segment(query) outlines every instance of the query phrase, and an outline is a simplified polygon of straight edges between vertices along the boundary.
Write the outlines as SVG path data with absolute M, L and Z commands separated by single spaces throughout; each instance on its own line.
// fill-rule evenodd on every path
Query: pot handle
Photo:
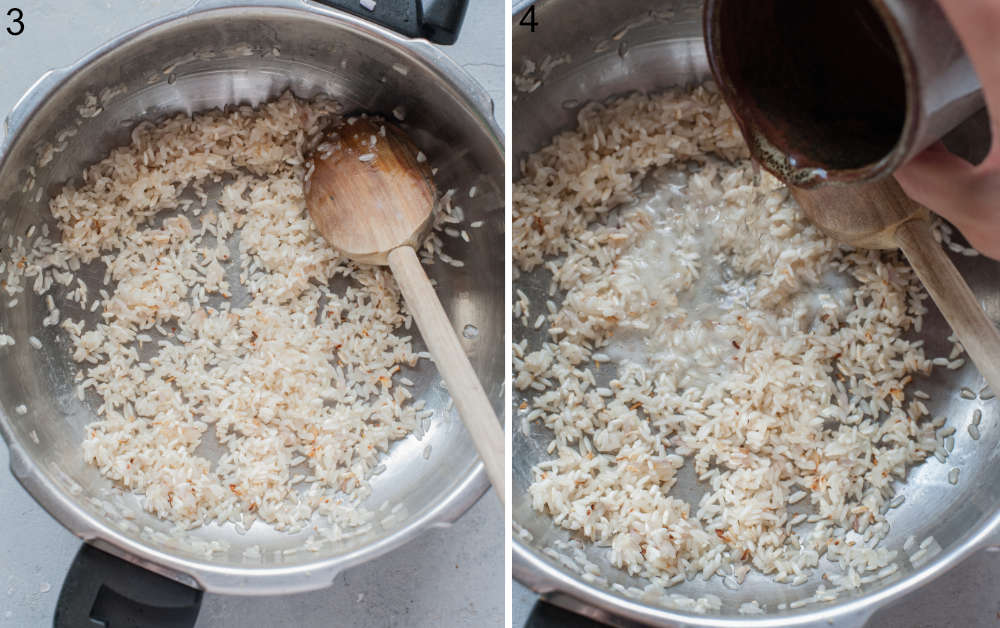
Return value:
M 79 628 L 140 626 L 152 628 L 190 628 L 194 626 L 200 609 L 203 592 L 144 569 L 84 543 L 74 559 L 63 584 L 56 607 L 53 628 Z
M 535 604 L 522 628 L 606 628 L 607 624 L 599 622 L 546 602 L 544 599 L 539 599 Z
M 424 38 L 436 44 L 451 45 L 457 40 L 469 0 L 312 0 L 318 3 L 347 12 L 386 27 L 408 37 L 415 38 Z M 372 9 L 367 9 L 364 5 L 370 5 Z

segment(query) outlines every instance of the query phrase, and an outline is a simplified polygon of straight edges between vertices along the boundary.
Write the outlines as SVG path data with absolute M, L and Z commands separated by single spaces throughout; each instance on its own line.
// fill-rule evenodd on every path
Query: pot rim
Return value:
M 414 539 L 430 527 L 447 527 L 465 513 L 490 487 L 482 461 L 477 460 L 471 471 L 446 498 L 425 508 L 423 514 L 390 535 L 337 556 L 291 566 L 253 567 L 220 565 L 209 558 L 184 557 L 153 548 L 148 542 L 130 538 L 105 519 L 84 510 L 28 455 L 5 410 L 0 407 L 0 435 L 9 447 L 11 472 L 34 499 L 63 526 L 87 542 L 145 568 L 181 582 L 216 594 L 267 595 L 305 592 L 329 586 L 339 572 L 382 555 Z M 361 31 L 368 37 L 427 66 L 440 80 L 440 89 L 451 91 L 469 106 L 501 156 L 504 152 L 504 136 L 493 114 L 493 103 L 483 87 L 452 59 L 425 39 L 410 39 L 360 17 L 305 0 L 261 0 L 248 4 L 236 4 L 227 0 L 203 0 L 188 9 L 162 16 L 121 34 L 96 47 L 72 64 L 46 72 L 16 103 L 0 128 L 0 169 L 7 162 L 10 146 L 21 137 L 26 124 L 51 95 L 73 76 L 118 47 L 143 36 L 150 36 L 180 20 L 195 20 L 238 9 L 240 16 L 254 11 L 277 15 L 304 15 L 327 20 L 339 26 Z
M 536 0 L 512 0 L 512 15 L 517 15 L 517 14 L 535 4 Z
M 984 525 L 970 533 L 958 547 L 942 553 L 909 575 L 885 587 L 854 598 L 843 598 L 809 610 L 778 612 L 790 614 L 777 615 L 771 612 L 755 616 L 751 615 L 736 618 L 705 614 L 693 614 L 661 607 L 655 607 L 598 587 L 570 574 L 518 538 L 512 538 L 512 575 L 522 584 L 555 604 L 580 613 L 593 609 L 599 609 L 614 616 L 659 626 L 694 626 L 708 628 L 787 628 L 834 622 L 846 626 L 863 626 L 869 617 L 889 602 L 926 585 L 952 568 L 969 555 L 987 545 L 992 535 L 1000 531 L 1000 512 Z

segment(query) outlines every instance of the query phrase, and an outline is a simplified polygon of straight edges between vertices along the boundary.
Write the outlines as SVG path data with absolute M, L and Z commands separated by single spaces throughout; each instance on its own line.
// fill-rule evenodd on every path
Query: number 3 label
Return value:
M 11 17 L 11 25 L 7 27 L 7 31 L 10 35 L 15 36 L 22 34 L 24 30 L 23 13 L 19 8 L 12 8 L 7 12 L 7 16 Z

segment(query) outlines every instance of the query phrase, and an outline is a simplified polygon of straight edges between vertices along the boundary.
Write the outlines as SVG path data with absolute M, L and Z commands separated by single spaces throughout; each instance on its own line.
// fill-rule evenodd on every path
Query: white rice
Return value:
M 329 248 L 305 211 L 303 191 L 308 143 L 337 115 L 335 102 L 302 102 L 287 94 L 258 108 L 175 117 L 158 124 L 142 123 L 132 131 L 132 141 L 86 171 L 80 188 L 66 187 L 49 205 L 62 230 L 58 242 L 37 237 L 14 281 L 37 276 L 73 289 L 49 302 L 47 325 L 58 323 L 69 342 L 71 358 L 80 364 L 78 397 L 88 390 L 97 396 L 99 420 L 89 426 L 82 447 L 84 459 L 124 490 L 139 494 L 143 508 L 184 528 L 228 520 L 247 529 L 257 518 L 281 530 L 299 529 L 316 514 L 340 526 L 359 526 L 373 516 L 359 505 L 371 491 L 367 480 L 391 442 L 407 435 L 419 423 L 407 389 L 392 379 L 403 365 L 415 366 L 418 359 L 408 337 L 395 333 L 408 317 L 395 283 L 386 269 L 354 265 Z M 88 293 L 100 294 L 100 317 L 96 323 L 59 318 L 60 297 L 85 305 Z M 190 189 L 206 204 L 202 186 L 226 177 L 217 208 L 193 208 L 179 196 Z M 103 285 L 87 285 L 75 272 L 98 260 L 107 267 Z M 209 429 L 223 452 L 211 459 L 199 450 Z M 224 268 L 239 264 L 241 285 L 230 285 Z M 351 286 L 334 292 L 331 279 L 350 275 Z M 240 237 L 235 256 L 228 244 Z M 161 221 L 156 214 L 177 210 Z M 233 292 L 243 293 L 238 307 Z
M 921 562 L 921 560 L 929 554 L 929 550 L 921 548 L 909 556 L 910 562 L 916 566 Z
M 560 134 L 522 164 L 522 178 L 514 185 L 512 234 L 515 277 L 542 267 L 551 277 L 548 294 L 565 294 L 541 339 L 515 327 L 514 384 L 523 396 L 522 413 L 552 430 L 551 457 L 534 468 L 529 490 L 535 510 L 549 514 L 557 525 L 593 542 L 613 565 L 663 588 L 697 575 L 756 570 L 779 582 L 804 583 L 824 555 L 843 571 L 829 577 L 838 588 L 853 588 L 895 572 L 895 551 L 876 546 L 889 531 L 885 511 L 892 484 L 936 449 L 935 431 L 924 406 L 907 395 L 912 376 L 932 371 L 921 344 L 905 337 L 923 321 L 925 293 L 900 254 L 840 248 L 804 220 L 783 185 L 752 167 L 734 121 L 712 85 L 686 93 L 631 96 L 581 109 L 577 129 Z M 671 493 L 680 468 L 690 464 L 706 492 L 698 503 L 689 503 Z M 598 385 L 591 364 L 608 356 L 615 370 L 607 384 Z M 527 328 L 529 296 L 517 289 L 514 313 Z M 804 500 L 813 514 L 791 512 L 791 502 Z M 848 532 L 861 532 L 864 541 L 845 543 Z
M 765 610 L 760 607 L 759 603 L 755 599 L 754 601 L 742 603 L 738 610 L 739 614 L 744 615 L 757 615 L 764 614 Z

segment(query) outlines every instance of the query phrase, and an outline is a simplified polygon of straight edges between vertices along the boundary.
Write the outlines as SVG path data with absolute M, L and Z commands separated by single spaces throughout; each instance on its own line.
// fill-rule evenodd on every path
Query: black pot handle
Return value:
M 556 606 L 539 598 L 522 628 L 609 628 L 607 625 Z
M 370 4 L 367 0 L 363 3 L 375 5 L 372 10 L 366 9 L 361 0 L 314 0 L 319 3 L 348 12 L 379 24 L 408 37 L 429 39 L 433 43 L 449 45 L 456 41 L 467 8 L 468 0 L 373 0 Z
M 203 592 L 142 568 L 84 543 L 73 561 L 62 587 L 56 609 L 53 625 L 57 628 L 189 628 L 194 627 L 201 605 Z

